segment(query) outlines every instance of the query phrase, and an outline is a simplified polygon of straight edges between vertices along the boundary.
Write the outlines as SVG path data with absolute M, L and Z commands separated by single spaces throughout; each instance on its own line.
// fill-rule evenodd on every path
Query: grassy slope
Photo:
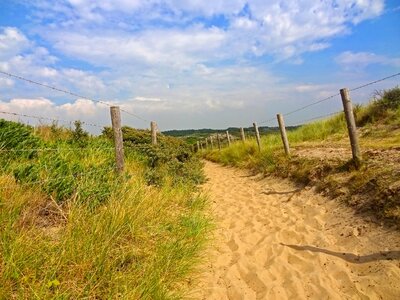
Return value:
M 400 89 L 396 88 L 385 93 L 382 98 L 373 102 L 366 107 L 356 106 L 355 111 L 361 135 L 360 141 L 363 152 L 364 163 L 360 170 L 355 170 L 349 160 L 351 156 L 345 121 L 343 115 L 338 115 L 328 119 L 311 123 L 289 132 L 288 136 L 292 151 L 291 157 L 286 157 L 282 148 L 282 143 L 279 134 L 271 134 L 262 137 L 262 151 L 260 152 L 254 139 L 244 143 L 240 142 L 234 143 L 231 147 L 222 149 L 222 151 L 215 150 L 204 153 L 204 157 L 210 160 L 224 164 L 251 169 L 257 172 L 285 177 L 289 177 L 302 184 L 314 184 L 321 191 L 333 197 L 338 197 L 361 211 L 368 211 L 379 217 L 393 219 L 400 224 L 400 185 L 398 179 L 400 173 L 398 161 L 400 157 L 398 149 L 400 142 Z M 329 158 L 329 150 L 338 155 Z M 349 150 L 341 153 L 343 147 Z
M 172 162 L 167 170 L 163 170 L 155 161 L 160 160 L 151 147 L 142 147 L 142 151 L 127 150 L 126 173 L 118 179 L 107 167 L 113 166 L 113 152 L 107 149 L 112 145 L 107 139 L 73 136 L 65 130 L 54 128 L 42 128 L 39 139 L 28 128 L 6 122 L 0 125 L 0 146 L 3 150 L 9 148 L 60 148 L 66 150 L 22 152 L 7 154 L 1 152 L 0 200 L 0 299 L 116 299 L 147 299 L 180 298 L 186 291 L 188 276 L 201 258 L 200 252 L 207 238 L 209 220 L 205 212 L 206 198 L 196 192 L 195 181 L 201 181 L 198 169 L 189 180 L 180 178 L 180 173 L 186 171 L 185 162 L 195 169 L 200 166 L 192 156 L 178 161 L 172 149 L 166 158 Z M 17 138 L 10 144 L 8 133 Z M 70 151 L 66 149 L 82 147 L 82 151 Z M 168 142 L 161 142 L 160 147 L 168 148 Z M 130 142 L 138 135 L 130 134 Z M 18 140 L 18 133 L 24 137 Z M 39 178 L 43 183 L 36 183 Z M 82 172 L 87 175 L 76 175 Z

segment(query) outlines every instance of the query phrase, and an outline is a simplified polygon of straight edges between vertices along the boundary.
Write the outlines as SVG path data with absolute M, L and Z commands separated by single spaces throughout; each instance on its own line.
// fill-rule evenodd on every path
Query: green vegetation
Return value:
M 245 142 L 237 142 L 221 150 L 206 151 L 203 155 L 207 159 L 224 164 L 250 169 L 257 172 L 285 177 L 289 177 L 302 184 L 312 184 L 317 186 L 319 190 L 334 197 L 339 197 L 344 201 L 354 206 L 360 211 L 369 211 L 380 217 L 395 219 L 400 225 L 400 184 L 395 174 L 400 174 L 399 164 L 400 160 L 400 155 L 397 150 L 400 143 L 400 88 L 395 88 L 381 93 L 368 106 L 356 106 L 355 111 L 357 125 L 360 126 L 360 139 L 363 152 L 363 165 L 360 170 L 355 170 L 350 160 L 351 155 L 346 126 L 343 114 L 302 126 L 293 130 L 288 130 L 288 137 L 292 152 L 291 157 L 286 157 L 283 148 L 280 135 L 276 133 L 272 133 L 262 136 L 260 152 L 255 140 L 251 139 Z M 345 147 L 349 151 L 342 151 Z
M 199 161 L 182 142 L 170 137 L 161 137 L 159 146 L 149 146 L 150 132 L 124 128 L 124 138 L 126 157 L 126 172 L 120 176 L 114 174 L 114 150 L 106 128 L 102 137 L 92 137 L 82 130 L 81 124 L 77 122 L 73 131 L 55 126 L 42 126 L 36 129 L 0 119 L 0 299 L 146 299 L 181 298 L 187 290 L 188 277 L 200 260 L 200 253 L 207 239 L 210 223 L 206 213 L 207 201 L 195 186 L 204 180 Z
M 237 138 L 241 137 L 240 136 L 240 128 L 236 127 L 230 127 L 226 129 L 198 129 L 176 130 L 164 131 L 163 134 L 169 136 L 182 138 L 184 140 L 189 144 L 195 144 L 199 140 L 201 140 L 213 134 L 217 134 L 218 133 L 222 135 L 222 139 L 224 139 L 226 131 L 229 131 L 229 134 Z M 278 132 L 279 129 L 276 127 L 266 127 L 261 126 L 259 129 L 260 134 L 265 134 L 273 132 Z M 249 134 L 254 134 L 254 127 L 243 128 Z M 298 126 L 294 126 L 292 127 L 288 127 L 288 129 L 294 129 Z

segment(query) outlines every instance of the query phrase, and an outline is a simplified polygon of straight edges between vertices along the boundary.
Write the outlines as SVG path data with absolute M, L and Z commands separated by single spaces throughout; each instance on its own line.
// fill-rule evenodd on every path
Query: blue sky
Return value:
M 156 120 L 161 130 L 188 128 L 222 128 L 232 126 L 246 126 L 272 118 L 279 112 L 284 113 L 336 93 L 343 87 L 353 87 L 400 71 L 400 4 L 396 1 L 371 0 L 303 1 L 263 0 L 200 1 L 196 0 L 106 0 L 100 1 L 78 0 L 46 1 L 42 0 L 0 0 L 0 70 L 73 91 L 78 94 L 116 104 L 148 120 Z M 70 120 L 78 119 L 104 125 L 109 125 L 108 108 L 104 105 L 65 95 L 0 75 L 0 110 L 49 116 Z M 294 124 L 316 116 L 340 110 L 339 97 L 287 117 L 286 124 Z M 393 87 L 399 84 L 400 76 L 352 93 L 353 102 L 364 103 L 368 101 L 376 90 Z M 130 115 L 123 114 L 123 124 L 142 128 L 150 125 Z M 276 125 L 274 120 L 266 125 Z

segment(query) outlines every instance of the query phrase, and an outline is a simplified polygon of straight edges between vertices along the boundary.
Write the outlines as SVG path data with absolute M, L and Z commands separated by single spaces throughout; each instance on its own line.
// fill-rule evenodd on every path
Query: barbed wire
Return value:
M 269 119 L 258 123 L 259 125 L 264 124 L 266 124 L 275 120 L 277 119 L 274 117 Z
M 381 82 L 385 80 L 393 78 L 400 75 L 400 72 L 377 80 L 362 85 L 354 88 L 349 89 L 349 91 L 353 91 L 366 87 L 370 85 L 372 85 L 376 83 Z
M 283 114 L 283 116 L 287 116 L 303 110 L 307 108 L 318 104 L 329 100 L 336 97 L 336 96 L 340 96 L 340 93 L 336 93 L 320 100 L 316 101 L 304 106 L 300 107 L 296 109 Z M 377 83 L 380 82 L 393 78 L 400 75 L 400 71 L 399 73 L 393 74 L 377 80 L 372 81 L 354 88 L 349 89 L 349 91 L 353 91 L 358 90 Z M 264 124 L 272 121 L 276 118 L 272 118 L 261 122 L 258 123 L 260 124 Z
M 12 112 L 0 111 L 0 114 L 4 114 L 18 116 L 23 117 L 32 118 L 40 120 L 46 120 L 54 122 L 59 122 L 69 124 L 73 123 L 74 121 L 65 120 L 61 119 L 45 117 L 41 116 L 37 116 L 20 113 Z M 81 121 L 81 123 L 89 126 L 101 128 L 103 128 L 106 126 L 97 124 L 85 122 L 86 121 Z
M 59 92 L 75 97 L 77 97 L 84 100 L 92 101 L 96 103 L 102 104 L 107 106 L 110 107 L 114 106 L 104 101 L 91 98 L 72 92 L 66 89 L 63 89 L 46 84 L 41 83 L 37 81 L 30 79 L 24 77 L 0 70 L 0 74 L 2 74 L 10 77 L 36 85 L 53 90 Z M 150 121 L 138 115 L 121 108 L 120 107 L 120 111 L 121 111 L 136 118 L 146 122 Z
M 287 125 L 290 126 L 296 126 L 308 124 L 310 122 L 315 120 L 327 118 L 338 114 L 343 113 L 343 111 L 338 111 L 336 112 L 330 113 L 311 118 L 296 122 L 296 124 L 292 125 Z

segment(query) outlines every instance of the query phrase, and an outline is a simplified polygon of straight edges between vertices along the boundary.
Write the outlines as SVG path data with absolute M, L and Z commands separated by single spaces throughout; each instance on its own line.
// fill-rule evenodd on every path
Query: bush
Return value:
M 397 87 L 392 89 L 381 92 L 377 92 L 374 99 L 368 106 L 363 109 L 356 110 L 356 120 L 357 126 L 364 126 L 369 123 L 372 123 L 378 121 L 384 121 L 392 116 L 393 114 L 392 112 L 400 108 L 400 88 Z
M 187 183 L 195 185 L 201 183 L 205 180 L 202 170 L 202 164 L 198 158 L 194 155 L 190 149 L 190 145 L 179 139 L 172 137 L 162 135 L 158 135 L 158 145 L 151 145 L 151 134 L 149 130 L 140 130 L 127 127 L 122 128 L 125 152 L 136 152 L 143 156 L 147 166 L 145 177 L 148 184 L 161 186 L 169 182 L 173 184 L 182 183 Z M 111 139 L 112 137 L 112 131 L 110 127 L 103 130 L 103 135 Z

